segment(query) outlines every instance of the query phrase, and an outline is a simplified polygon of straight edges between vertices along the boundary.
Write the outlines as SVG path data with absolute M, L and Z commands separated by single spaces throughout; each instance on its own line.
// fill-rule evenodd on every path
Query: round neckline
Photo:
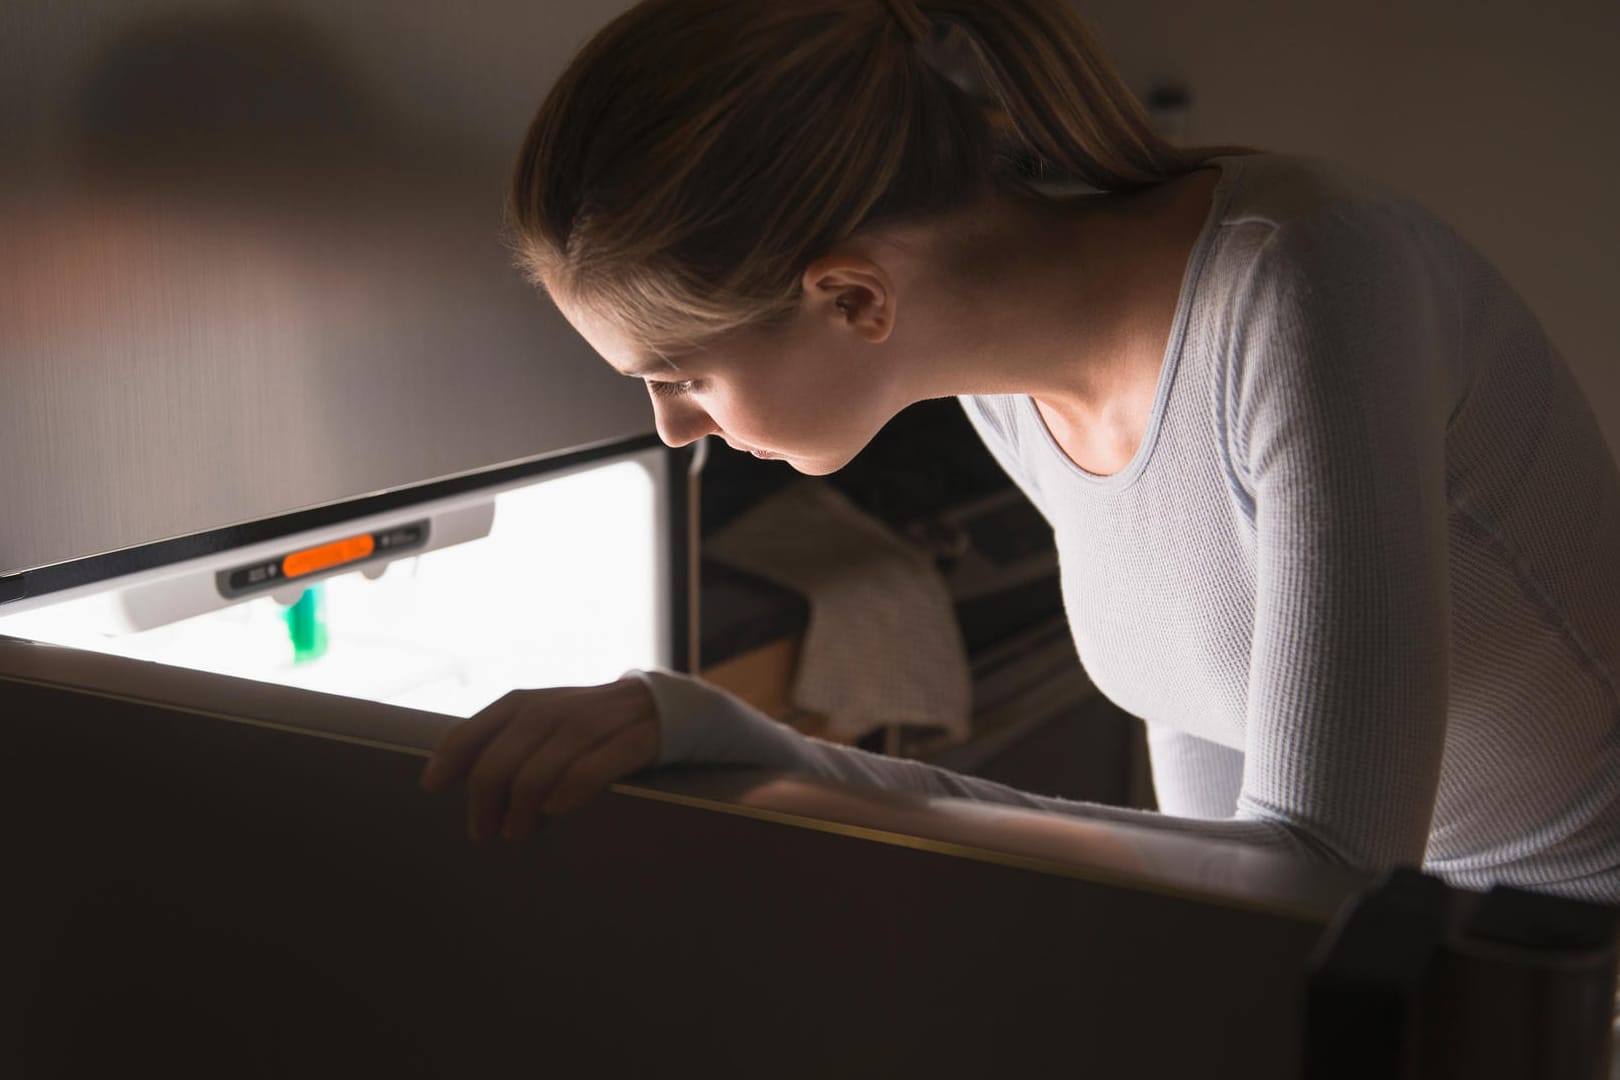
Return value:
M 1148 422 L 1141 441 L 1129 462 L 1117 472 L 1105 475 L 1091 472 L 1078 465 L 1061 446 L 1052 433 L 1032 396 L 1020 394 L 1020 409 L 1039 432 L 1047 447 L 1071 476 L 1098 488 L 1122 488 L 1134 482 L 1145 469 L 1154 452 L 1179 364 L 1191 311 L 1191 301 L 1218 223 L 1224 212 L 1232 180 L 1241 167 L 1240 160 L 1245 155 L 1225 155 L 1209 159 L 1220 172 L 1211 193 L 1211 206 L 1191 249 L 1183 273 L 1170 335 L 1160 369 Z

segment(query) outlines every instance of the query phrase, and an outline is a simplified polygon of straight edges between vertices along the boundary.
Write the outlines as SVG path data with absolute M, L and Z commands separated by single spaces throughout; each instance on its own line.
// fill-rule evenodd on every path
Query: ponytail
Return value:
M 913 6 L 932 26 L 928 51 L 989 108 L 1002 140 L 1002 154 L 1014 160 L 1019 174 L 1029 180 L 1081 182 L 1101 191 L 1126 191 L 1148 186 L 1196 169 L 1213 157 L 1254 152 L 1248 148 L 1231 146 L 1177 148 L 1160 135 L 1084 22 L 1064 0 L 895 0 Z M 977 87 L 967 83 L 963 67 L 976 67 Z

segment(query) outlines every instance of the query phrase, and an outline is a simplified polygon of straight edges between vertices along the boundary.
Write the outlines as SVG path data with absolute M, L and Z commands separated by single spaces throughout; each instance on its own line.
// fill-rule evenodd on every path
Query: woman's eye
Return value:
M 690 392 L 696 384 L 693 380 L 677 382 L 648 381 L 647 386 L 653 395 L 663 397 L 678 397 Z

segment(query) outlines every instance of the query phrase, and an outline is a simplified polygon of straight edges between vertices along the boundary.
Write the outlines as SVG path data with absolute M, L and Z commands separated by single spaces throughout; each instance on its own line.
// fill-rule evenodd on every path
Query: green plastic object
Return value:
M 325 619 L 325 597 L 324 584 L 317 584 L 306 589 L 297 602 L 283 614 L 294 650 L 294 664 L 308 663 L 325 655 L 328 647 L 328 637 Z

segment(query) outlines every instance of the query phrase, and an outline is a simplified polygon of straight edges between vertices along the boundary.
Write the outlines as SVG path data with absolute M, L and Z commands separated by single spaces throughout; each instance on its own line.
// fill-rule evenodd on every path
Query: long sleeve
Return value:
M 1319 855 L 1363 867 L 1422 862 L 1435 805 L 1446 731 L 1450 631 L 1445 453 L 1451 351 L 1455 349 L 1455 304 L 1428 268 L 1434 264 L 1408 235 L 1337 216 L 1276 232 L 1257 258 L 1229 382 L 1228 450 L 1236 480 L 1249 501 L 1256 542 L 1257 584 L 1244 752 L 1246 767 L 1237 819 L 1277 823 Z
M 803 735 L 769 717 L 724 690 L 697 679 L 659 669 L 632 671 L 651 691 L 659 713 L 661 738 L 658 765 L 741 765 L 799 773 L 869 787 L 1040 808 L 1049 801 L 998 784 L 967 777 L 915 761 L 880 755 Z
M 1037 795 L 915 761 L 876 754 L 802 735 L 775 721 L 725 691 L 688 676 L 654 669 L 632 672 L 648 685 L 659 710 L 661 731 L 660 767 L 686 764 L 739 765 L 797 773 L 860 786 L 938 797 L 956 798 L 1234 840 L 1282 850 L 1297 851 L 1280 828 L 1268 822 L 1198 821 L 1156 813 Z
M 1148 725 L 1147 736 L 1157 806 L 1160 812 L 1175 816 L 1213 820 L 1229 819 L 1235 815 L 1243 778 L 1244 760 L 1240 752 L 1162 725 Z

